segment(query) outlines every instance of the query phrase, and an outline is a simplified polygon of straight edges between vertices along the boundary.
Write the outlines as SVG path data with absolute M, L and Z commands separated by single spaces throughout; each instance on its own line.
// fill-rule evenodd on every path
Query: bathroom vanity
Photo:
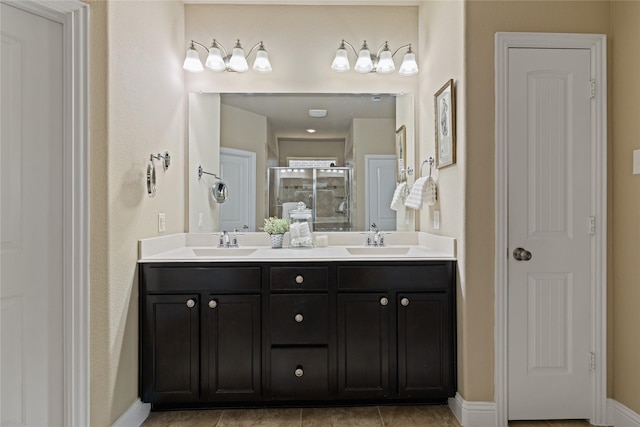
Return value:
M 249 250 L 233 255 L 187 257 L 188 249 L 174 251 L 174 255 L 141 258 L 139 266 L 140 296 L 140 397 L 155 409 L 190 407 L 208 407 L 409 402 L 444 402 L 456 392 L 455 259 L 451 257 L 400 254 L 390 250 L 340 255 L 345 248 L 314 248 L 310 249 L 257 249 L 248 255 Z

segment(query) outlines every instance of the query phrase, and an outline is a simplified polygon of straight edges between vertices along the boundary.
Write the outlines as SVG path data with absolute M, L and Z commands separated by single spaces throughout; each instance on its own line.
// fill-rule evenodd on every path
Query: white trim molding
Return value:
M 595 425 L 606 425 L 607 404 L 606 391 L 606 288 L 607 194 L 606 189 L 607 141 L 606 108 L 607 102 L 606 35 L 588 34 L 518 33 L 499 33 L 495 34 L 495 263 L 495 285 L 494 362 L 495 400 L 497 407 L 497 427 L 508 426 L 508 344 L 507 340 L 508 312 L 508 260 L 506 256 L 508 244 L 508 177 L 507 120 L 508 111 L 507 92 L 508 52 L 510 48 L 566 48 L 589 49 L 591 53 L 591 72 L 595 82 L 595 94 L 592 111 L 591 169 L 593 173 L 590 183 L 591 199 L 590 212 L 596 219 L 596 228 L 591 247 L 591 261 L 590 282 L 593 319 L 590 330 L 592 351 L 597 356 L 592 385 L 592 411 L 590 422 Z
M 497 405 L 493 402 L 466 402 L 458 392 L 454 398 L 449 398 L 448 402 L 451 410 L 458 421 L 463 427 L 488 427 L 497 425 Z
M 112 427 L 138 427 L 148 418 L 150 411 L 150 404 L 146 403 L 142 403 L 140 399 L 137 399 L 112 425 Z
M 616 400 L 610 399 L 607 402 L 607 411 L 608 415 L 607 420 L 607 425 L 618 427 L 640 427 L 640 415 Z
M 1 0 L 5 3 L 30 13 L 61 23 L 63 30 L 64 104 L 63 147 L 63 251 L 63 286 L 64 340 L 63 344 L 64 358 L 63 374 L 64 388 L 64 425 L 70 427 L 81 427 L 90 425 L 90 409 L 89 297 L 89 276 L 88 157 L 88 31 L 89 9 L 87 5 L 77 0 L 50 1 L 46 0 L 23 0 L 19 1 Z

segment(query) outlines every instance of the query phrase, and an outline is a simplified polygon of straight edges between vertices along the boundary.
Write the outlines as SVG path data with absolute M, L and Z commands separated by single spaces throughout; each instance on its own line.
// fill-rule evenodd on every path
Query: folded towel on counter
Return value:
M 421 209 L 422 204 L 428 177 L 422 177 L 417 179 L 412 186 L 409 194 L 404 202 L 405 206 L 414 209 Z
M 311 231 L 307 222 L 294 222 L 290 224 L 289 234 L 290 232 L 290 242 L 291 246 L 298 247 L 308 247 L 312 246 L 312 236 Z
M 406 198 L 408 194 L 408 186 L 406 182 L 401 182 L 396 188 L 391 202 L 390 209 L 396 211 L 403 205 Z

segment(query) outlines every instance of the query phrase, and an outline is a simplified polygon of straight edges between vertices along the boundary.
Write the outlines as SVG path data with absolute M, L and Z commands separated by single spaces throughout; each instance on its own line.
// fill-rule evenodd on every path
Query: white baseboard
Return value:
M 607 402 L 607 422 L 610 426 L 619 427 L 640 427 L 640 415 L 616 400 L 608 399 Z
M 149 415 L 150 411 L 150 404 L 146 403 L 142 403 L 140 399 L 138 399 L 113 423 L 112 427 L 138 427 L 146 420 Z
M 497 406 L 495 402 L 466 402 L 458 392 L 454 398 L 449 398 L 448 402 L 450 408 L 460 424 L 464 427 L 482 427 L 497 426 Z

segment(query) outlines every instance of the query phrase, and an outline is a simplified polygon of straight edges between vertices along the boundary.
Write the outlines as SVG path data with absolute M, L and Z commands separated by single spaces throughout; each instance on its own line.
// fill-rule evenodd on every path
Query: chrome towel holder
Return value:
M 431 177 L 432 173 L 432 167 L 434 163 L 434 158 L 430 156 L 430 157 L 422 162 L 420 169 L 420 176 L 422 176 L 422 168 L 427 162 L 429 165 L 429 177 Z

